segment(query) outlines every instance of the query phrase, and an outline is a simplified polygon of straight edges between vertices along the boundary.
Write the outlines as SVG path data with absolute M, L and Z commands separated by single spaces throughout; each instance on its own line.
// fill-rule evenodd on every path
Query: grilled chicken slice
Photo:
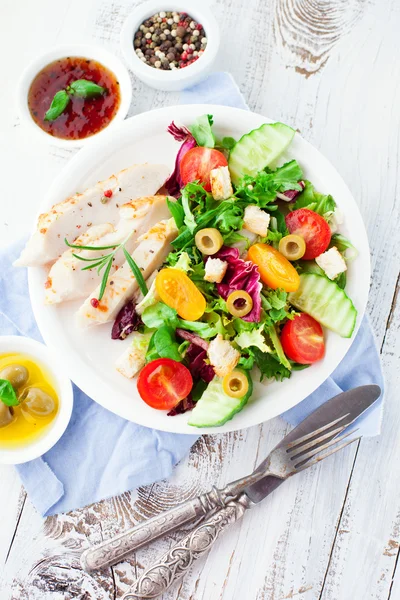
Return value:
M 86 326 L 105 323 L 114 320 L 121 308 L 135 295 L 139 286 L 127 262 L 112 275 L 109 279 L 104 294 L 99 303 L 97 299 L 100 291 L 100 285 L 90 295 L 78 311 L 78 319 L 82 325 Z M 151 273 L 161 265 L 172 248 L 171 243 L 178 234 L 174 219 L 160 221 L 138 240 L 138 245 L 132 254 L 133 259 L 141 270 L 144 278 L 148 278 Z
M 46 264 L 59 258 L 65 249 L 64 238 L 74 241 L 81 231 L 85 231 L 91 226 L 109 223 L 115 226 L 120 220 L 119 207 L 126 203 L 141 197 L 155 194 L 162 186 L 169 174 L 168 166 L 162 165 L 143 164 L 134 165 L 99 183 L 82 193 L 78 193 L 53 207 L 49 212 L 41 215 L 38 220 L 37 230 L 29 240 L 19 259 L 15 262 L 15 266 L 37 266 Z
M 127 378 L 132 378 L 144 367 L 146 360 L 146 355 L 150 340 L 152 336 L 152 333 L 145 333 L 133 332 L 131 338 L 131 344 L 116 361 L 115 366 L 118 371 Z
M 155 195 L 134 200 L 122 206 L 119 210 L 121 218 L 117 226 L 109 224 L 94 226 L 76 240 L 74 244 L 85 246 L 109 246 L 113 244 L 118 245 L 127 240 L 125 246 L 128 252 L 132 253 L 137 243 L 138 238 L 146 232 L 161 219 L 169 218 L 170 214 L 166 201 L 167 196 Z M 45 286 L 46 290 L 45 299 L 46 304 L 53 304 L 74 299 L 86 297 L 101 282 L 102 274 L 97 274 L 97 268 L 86 270 L 81 269 L 90 264 L 76 258 L 74 254 L 86 259 L 100 257 L 113 251 L 111 250 L 95 251 L 72 249 L 67 249 L 51 268 Z M 125 260 L 122 248 L 115 253 L 111 275 L 122 265 Z

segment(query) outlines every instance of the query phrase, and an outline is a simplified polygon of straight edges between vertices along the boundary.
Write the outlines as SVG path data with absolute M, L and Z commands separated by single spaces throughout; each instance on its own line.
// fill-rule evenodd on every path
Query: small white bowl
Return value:
M 66 45 L 53 48 L 37 58 L 29 64 L 23 73 L 19 83 L 17 100 L 22 121 L 26 123 L 39 135 L 41 139 L 63 148 L 82 147 L 92 139 L 100 137 L 106 131 L 124 119 L 130 107 L 132 96 L 132 87 L 129 72 L 120 60 L 116 56 L 100 47 L 85 45 Z M 86 138 L 78 140 L 70 140 L 58 138 L 47 133 L 36 124 L 30 113 L 28 105 L 28 93 L 33 80 L 44 67 L 57 60 L 69 56 L 83 57 L 97 61 L 114 73 L 120 85 L 121 102 L 117 113 L 110 123 L 101 131 Z
M 218 24 L 206 1 L 201 2 L 166 0 L 152 0 L 140 5 L 129 15 L 124 24 L 121 33 L 121 47 L 127 64 L 138 78 L 151 87 L 165 91 L 179 91 L 195 84 L 204 79 L 211 69 L 217 56 L 220 44 L 220 33 Z M 203 25 L 208 42 L 203 55 L 191 65 L 181 69 L 164 71 L 147 65 L 137 56 L 134 46 L 134 35 L 144 21 L 151 16 L 160 11 L 170 11 L 185 12 Z
M 0 340 L 0 355 L 11 353 L 21 353 L 32 357 L 32 361 L 44 366 L 52 377 L 52 381 L 59 400 L 59 409 L 57 415 L 40 437 L 25 445 L 10 447 L 0 447 L 0 464 L 18 464 L 30 461 L 44 454 L 57 443 L 66 429 L 71 417 L 73 405 L 73 390 L 71 382 L 65 373 L 63 368 L 54 357 L 53 353 L 43 344 L 29 338 L 17 336 L 2 336 Z

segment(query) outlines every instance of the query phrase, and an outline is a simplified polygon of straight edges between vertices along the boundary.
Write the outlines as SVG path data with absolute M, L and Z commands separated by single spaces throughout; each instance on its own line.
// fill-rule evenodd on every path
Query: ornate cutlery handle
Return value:
M 185 574 L 195 560 L 207 552 L 226 527 L 240 519 L 248 508 L 254 505 L 244 493 L 236 500 L 232 500 L 223 508 L 215 513 L 186 536 L 181 542 L 176 545 L 161 558 L 159 562 L 149 568 L 138 578 L 129 591 L 123 596 L 122 600 L 131 600 L 155 598 L 163 593 L 175 582 Z
M 188 501 L 139 524 L 132 528 L 118 535 L 95 546 L 90 547 L 81 554 L 81 565 L 84 570 L 89 571 L 106 567 L 119 562 L 128 554 L 136 549 L 181 526 L 186 523 L 194 520 L 205 515 L 216 507 L 225 505 L 218 489 L 213 488 L 211 492 L 202 495 L 192 500 Z

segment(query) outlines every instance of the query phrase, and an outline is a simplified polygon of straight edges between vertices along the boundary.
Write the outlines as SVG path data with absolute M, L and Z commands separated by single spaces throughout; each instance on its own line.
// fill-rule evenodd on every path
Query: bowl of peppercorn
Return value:
M 121 46 L 126 62 L 137 77 L 151 87 L 166 91 L 178 91 L 197 83 L 210 72 L 218 53 L 220 41 L 219 26 L 210 9 L 202 3 L 186 2 L 184 3 L 152 0 L 137 7 L 127 18 L 121 32 Z

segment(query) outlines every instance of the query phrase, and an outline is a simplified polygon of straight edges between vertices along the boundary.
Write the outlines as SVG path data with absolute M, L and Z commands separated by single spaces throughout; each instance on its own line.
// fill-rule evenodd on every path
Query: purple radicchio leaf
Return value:
M 292 202 L 301 192 L 305 187 L 305 185 L 304 181 L 298 181 L 299 186 L 300 185 L 302 189 L 301 191 L 297 190 L 288 190 L 283 193 L 277 193 L 277 198 L 288 202 Z
M 190 342 L 200 347 L 204 350 L 207 351 L 209 346 L 209 343 L 196 334 L 179 328 L 176 329 L 176 334 L 181 338 Z
M 214 378 L 215 374 L 213 367 L 206 363 L 207 355 L 207 351 L 192 342 L 188 348 L 185 357 L 190 372 L 194 381 L 202 378 L 207 384 Z
M 167 416 L 175 416 L 179 414 L 182 414 L 188 411 L 193 409 L 195 405 L 195 403 L 192 398 L 191 394 L 190 393 L 187 397 L 182 400 L 173 408 L 167 413 Z
M 112 339 L 118 339 L 122 340 L 126 338 L 129 334 L 138 329 L 142 322 L 140 316 L 136 313 L 136 309 L 132 300 L 121 309 L 117 316 L 113 325 L 112 331 L 111 335 Z
M 184 127 L 179 127 L 175 125 L 174 120 L 166 130 L 173 136 L 175 140 L 183 142 L 176 157 L 175 166 L 174 170 L 165 184 L 167 190 L 169 195 L 177 197 L 180 195 L 180 190 L 183 185 L 183 182 L 180 175 L 180 165 L 184 155 L 191 149 L 197 146 L 197 142 L 188 129 Z
M 218 258 L 228 263 L 227 271 L 221 283 L 217 284 L 217 291 L 225 301 L 231 293 L 236 290 L 244 290 L 250 295 L 253 301 L 253 309 L 245 316 L 241 318 L 249 322 L 259 322 L 261 315 L 261 293 L 262 285 L 260 281 L 260 275 L 257 266 L 249 261 L 245 261 L 239 257 L 239 252 L 238 248 L 229 247 L 223 246 L 212 258 Z
M 190 344 L 187 350 L 185 357 L 190 372 L 194 381 L 195 382 L 201 379 L 206 383 L 208 383 L 214 378 L 215 374 L 213 367 L 205 362 L 207 358 L 207 352 L 198 343 L 200 340 L 208 345 L 209 344 L 194 334 L 189 334 L 197 339 Z M 186 398 L 181 401 L 172 409 L 168 412 L 168 416 L 175 416 L 186 412 L 193 409 L 195 405 L 191 393 Z M 175 330 L 180 338 L 187 339 L 183 334 L 190 333 L 180 329 Z

